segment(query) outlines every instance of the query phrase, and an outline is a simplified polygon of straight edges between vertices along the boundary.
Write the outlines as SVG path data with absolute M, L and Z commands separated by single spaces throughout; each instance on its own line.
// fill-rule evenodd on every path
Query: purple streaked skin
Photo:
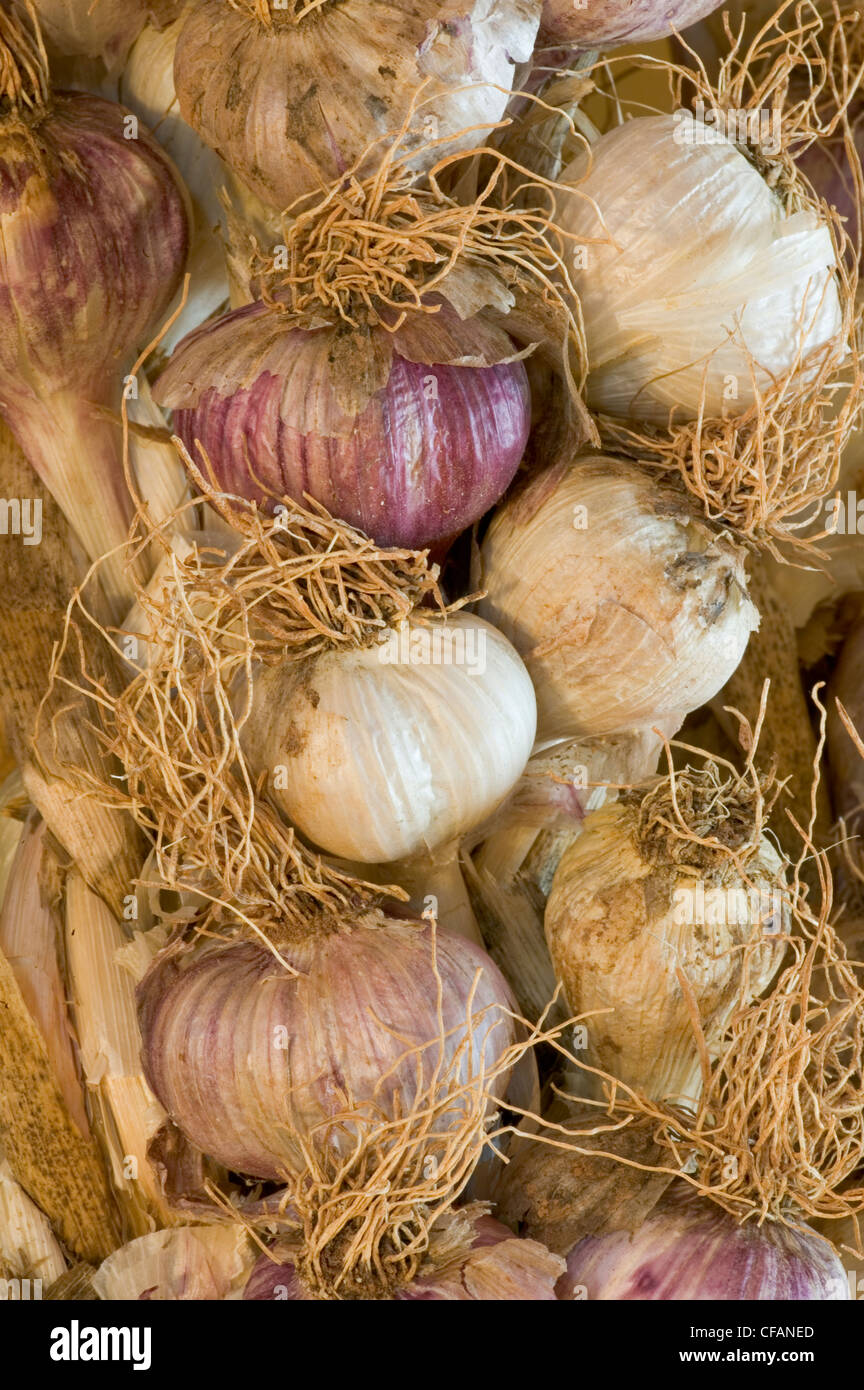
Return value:
M 476 945 L 441 928 L 433 942 L 428 928 L 389 919 L 381 927 L 361 927 L 280 949 L 298 975 L 284 973 L 267 950 L 242 942 L 204 955 L 178 971 L 172 951 L 158 958 L 137 989 L 144 1075 L 170 1116 L 195 1145 L 236 1172 L 278 1181 L 299 1158 L 298 1144 L 288 1139 L 291 1129 L 317 1134 L 319 1143 L 339 1147 L 338 1119 L 347 1109 L 386 1114 L 409 1103 L 418 1083 L 418 1064 L 428 1086 L 441 1060 L 441 1020 L 447 1034 L 443 1065 L 493 1067 L 512 1040 L 511 992 L 491 960 Z M 461 1048 L 470 997 L 472 1018 L 488 1011 L 473 1038 L 474 1048 Z M 453 1119 L 442 1114 L 440 1125 L 445 1128 Z M 439 981 L 442 992 L 440 1017 L 437 1004 Z M 412 1040 L 419 1052 L 406 1056 Z
M 5 136 L 0 164 L 0 201 L 3 272 L 0 282 L 0 366 L 5 394 L 30 399 L 35 391 L 28 379 L 35 374 L 41 396 L 54 390 L 79 389 L 90 401 L 114 402 L 122 384 L 122 365 L 169 304 L 181 282 L 189 245 L 188 206 L 168 157 L 143 128 L 134 141 L 124 138 L 125 107 L 84 93 L 55 93 L 47 115 L 33 127 L 32 137 Z
M 558 1299 L 571 1300 L 575 1290 L 586 1289 L 589 1301 L 844 1301 L 850 1297 L 843 1263 L 829 1243 L 807 1228 L 792 1229 L 773 1223 L 739 1225 L 732 1216 L 705 1199 L 680 1190 L 664 1198 L 634 1235 L 626 1231 L 581 1240 L 567 1255 L 567 1271 L 557 1283 Z
M 650 41 L 668 36 L 674 30 L 681 31 L 719 8 L 719 0 L 588 0 L 577 6 L 573 0 L 544 0 L 539 44 L 577 42 L 582 48 L 603 47 Z
M 156 396 L 174 409 L 174 427 L 194 459 L 199 441 L 221 488 L 274 506 L 282 498 L 310 494 L 335 515 L 366 532 L 380 544 L 421 548 L 464 531 L 503 495 L 519 467 L 530 428 L 530 396 L 527 374 L 521 361 L 475 366 L 411 360 L 399 353 L 396 337 L 388 380 L 357 415 L 346 415 L 335 401 L 328 350 L 334 339 L 330 330 L 280 329 L 272 313 L 261 324 L 263 349 L 244 333 L 251 317 L 264 318 L 261 306 L 248 306 L 189 336 L 177 349 Z M 475 356 L 475 329 L 471 322 L 446 330 L 461 335 L 463 356 Z M 222 355 L 232 340 L 235 345 L 231 377 L 222 368 Z
M 118 412 L 125 371 L 180 287 L 189 244 L 188 199 L 167 156 L 142 127 L 134 140 L 125 138 L 130 114 L 121 105 L 82 93 L 58 93 L 29 123 L 0 117 L 0 411 L 33 466 L 65 512 L 92 560 L 124 543 L 134 509 L 122 468 L 120 429 L 110 412 Z M 101 569 L 108 598 L 118 619 L 129 605 L 121 555 L 115 553 Z

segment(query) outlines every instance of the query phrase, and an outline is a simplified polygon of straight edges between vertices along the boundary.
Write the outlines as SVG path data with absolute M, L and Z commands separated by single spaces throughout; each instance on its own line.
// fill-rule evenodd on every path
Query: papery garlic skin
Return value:
M 555 1286 L 563 1262 L 536 1241 L 517 1239 L 508 1228 L 488 1215 L 473 1218 L 473 1239 L 466 1253 L 439 1269 L 422 1274 L 393 1294 L 393 1301 L 556 1301 Z M 312 1301 L 312 1296 L 305 1288 L 287 1251 L 276 1265 L 270 1256 L 262 1255 L 256 1263 L 243 1294 L 244 1301 Z
M 597 1014 L 587 1020 L 586 1060 L 655 1101 L 695 1107 L 701 1090 L 701 1071 L 690 1004 L 695 1003 L 709 1055 L 717 1054 L 725 1028 L 736 1008 L 759 996 L 779 969 L 786 947 L 771 936 L 783 931 L 785 916 L 781 860 L 768 839 L 763 839 L 744 877 L 731 867 L 698 870 L 653 862 L 638 844 L 635 810 L 619 802 L 589 815 L 580 836 L 564 854 L 556 872 L 545 913 L 545 932 L 555 971 L 573 1015 Z M 691 1000 L 677 975 L 685 975 Z
M 102 1301 L 222 1301 L 238 1296 L 254 1263 L 257 1247 L 242 1226 L 201 1226 L 155 1231 L 127 1243 L 103 1261 L 93 1279 L 93 1287 Z
M 850 1295 L 843 1263 L 830 1244 L 802 1223 L 794 1228 L 774 1222 L 739 1224 L 723 1209 L 677 1185 L 664 1196 L 644 1223 L 634 1233 L 624 1230 L 579 1242 L 567 1257 L 567 1273 L 558 1284 L 559 1299 L 585 1298 L 598 1301 L 849 1301 Z
M 130 47 L 148 20 L 148 0 L 98 0 L 94 3 L 84 3 L 80 0 L 32 0 L 47 47 L 52 54 L 102 59 L 109 72 L 117 70 L 123 63 Z
M 175 80 L 183 116 L 265 202 L 282 211 L 304 194 L 321 191 L 368 156 L 373 167 L 415 110 L 402 149 L 417 152 L 411 164 L 419 172 L 447 153 L 481 146 L 503 113 L 514 79 L 514 63 L 529 60 L 539 24 L 540 0 L 346 0 L 322 5 L 298 21 L 292 7 L 271 6 L 267 24 L 242 5 L 232 6 L 225 0 L 204 0 L 190 9 L 176 51 Z
M 587 455 L 535 478 L 523 492 L 507 500 L 495 514 L 482 545 L 480 583 L 487 592 L 478 610 L 511 640 L 524 659 L 537 691 L 539 741 L 618 733 L 659 725 L 671 736 L 688 713 L 715 695 L 736 668 L 759 618 L 746 593 L 742 551 L 699 519 L 676 492 L 636 465 L 604 456 Z
M 540 42 L 574 42 L 584 48 L 617 46 L 623 44 L 652 41 L 688 27 L 717 8 L 717 0 L 579 0 L 544 0 L 540 34 Z
M 461 836 L 489 815 L 516 782 L 530 755 L 536 729 L 536 706 L 532 683 L 515 649 L 493 627 L 474 616 L 458 613 L 443 621 L 421 622 L 415 617 L 393 632 L 387 642 L 371 648 L 329 652 L 303 665 L 261 667 L 254 675 L 252 711 L 240 737 L 254 777 L 269 773 L 265 790 L 274 803 L 314 844 L 345 859 L 378 864 L 433 850 Z
M 6 1276 L 41 1280 L 45 1289 L 66 1271 L 66 1260 L 49 1220 L 18 1183 L 11 1167 L 0 1147 L 0 1283 Z
M 820 348 L 835 345 L 843 322 L 834 270 L 837 260 L 828 226 L 811 210 L 787 213 L 762 176 L 729 138 L 683 112 L 632 119 L 605 134 L 563 170 L 562 180 L 576 191 L 558 195 L 558 220 L 567 234 L 587 243 L 584 266 L 577 263 L 573 273 L 582 308 L 589 357 L 588 400 L 593 409 L 614 417 L 666 424 L 672 411 L 677 421 L 744 413 L 761 393 Z
M 246 943 L 217 948 L 184 965 L 169 954 L 157 960 L 140 985 L 138 994 L 145 1074 L 162 1104 L 192 1143 L 236 1172 L 274 1180 L 305 1170 L 307 1163 L 300 1140 L 320 1151 L 348 1154 L 357 1136 L 367 1135 L 388 1116 L 406 1115 L 422 1090 L 440 1098 L 493 1069 L 516 1036 L 510 990 L 482 948 L 444 931 L 386 918 L 315 934 L 313 924 L 308 941 L 279 948 L 293 975 L 266 948 Z M 428 1155 L 440 1154 L 449 1128 L 462 1122 L 470 1101 L 459 1097 L 429 1124 Z M 508 1076 L 496 1082 L 497 1093 L 504 1094 Z
M 433 314 L 419 313 L 394 334 L 379 326 L 356 336 L 363 354 L 367 335 L 389 362 L 370 389 L 353 402 L 345 399 L 345 371 L 355 378 L 361 370 L 356 357 L 340 372 L 336 358 L 346 334 L 332 327 L 310 331 L 286 326 L 284 316 L 260 303 L 240 307 L 182 341 L 157 385 L 156 400 L 173 409 L 174 426 L 194 460 L 200 441 L 221 489 L 276 506 L 282 497 L 313 496 L 336 516 L 365 531 L 380 544 L 420 548 L 459 534 L 500 499 L 519 467 L 530 430 L 530 395 L 526 371 L 507 334 L 476 318 L 463 323 L 445 303 Z M 347 387 L 352 395 L 358 391 L 356 380 Z
M 58 925 L 56 903 L 51 901 L 51 887 L 59 894 L 60 866 L 51 851 L 45 823 L 32 815 L 19 842 L 0 909 L 0 951 L 8 960 L 29 1011 L 42 1034 L 54 1077 L 72 1119 L 85 1139 L 90 1137 L 90 1127 L 84 1100 L 77 1041 L 72 1030 L 67 1001 L 69 987 L 58 958 Z

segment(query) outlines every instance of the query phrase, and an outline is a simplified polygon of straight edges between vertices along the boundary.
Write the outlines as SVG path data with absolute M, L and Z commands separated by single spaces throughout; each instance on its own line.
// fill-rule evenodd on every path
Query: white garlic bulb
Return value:
M 536 704 L 531 681 L 515 649 L 493 626 L 471 615 L 457 614 L 445 620 L 420 621 L 416 615 L 375 648 L 330 651 L 300 668 L 291 665 L 263 668 L 254 677 L 252 714 L 242 733 L 244 750 L 255 776 L 268 772 L 267 792 L 291 822 L 321 848 L 347 859 L 376 864 L 434 850 L 468 831 L 493 811 L 518 779 L 532 750 L 536 724 Z
M 573 1014 L 597 1014 L 587 1019 L 584 1058 L 654 1100 L 696 1106 L 701 1088 L 701 1068 L 690 1006 L 695 1004 L 709 1053 L 715 1054 L 734 1009 L 761 995 L 780 966 L 786 946 L 777 938 L 787 921 L 781 859 L 768 840 L 762 838 L 743 875 L 726 859 L 695 868 L 668 861 L 640 838 L 637 812 L 631 804 L 615 803 L 588 816 L 581 835 L 566 852 L 557 869 L 545 915 L 546 936 L 555 969 Z
M 742 414 L 756 400 L 754 384 L 763 392 L 810 353 L 836 340 L 843 322 L 833 270 L 837 262 L 829 229 L 812 210 L 787 213 L 760 173 L 725 133 L 682 112 L 635 118 L 608 132 L 564 170 L 561 180 L 579 191 L 559 195 L 558 215 L 562 229 L 582 242 L 573 279 L 581 300 L 589 357 L 588 399 L 593 408 L 610 416 L 666 424 L 673 409 L 677 422 L 696 418 L 701 409 L 713 418 Z
M 741 549 L 697 517 L 677 492 L 637 465 L 602 455 L 583 455 L 571 465 L 542 474 L 497 510 L 483 543 L 481 584 L 487 591 L 479 610 L 511 640 L 524 659 L 537 692 L 539 741 L 607 734 L 660 725 L 670 735 L 688 714 L 716 694 L 739 663 L 759 616 L 747 597 Z

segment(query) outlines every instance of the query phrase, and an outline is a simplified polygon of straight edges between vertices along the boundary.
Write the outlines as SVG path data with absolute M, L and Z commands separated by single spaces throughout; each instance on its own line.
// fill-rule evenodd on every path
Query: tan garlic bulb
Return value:
M 497 510 L 483 543 L 481 582 L 487 593 L 478 610 L 511 640 L 524 659 L 538 695 L 538 741 L 616 733 L 659 724 L 667 734 L 676 731 L 688 713 L 715 695 L 736 668 L 759 617 L 746 592 L 742 550 L 695 514 L 679 493 L 637 464 L 602 455 L 585 455 L 539 476 Z
M 734 1010 L 756 998 L 767 987 L 782 962 L 784 947 L 776 938 L 786 918 L 781 859 L 765 837 L 745 852 L 746 874 L 742 874 L 725 853 L 690 844 L 691 863 L 676 862 L 678 842 L 643 816 L 635 793 L 588 816 L 581 835 L 561 858 L 546 908 L 545 931 L 555 970 L 573 1014 L 598 1014 L 586 1020 L 587 1046 L 581 1058 L 657 1101 L 695 1107 L 701 1088 L 701 1069 L 691 1010 L 696 1009 L 709 1053 L 715 1053 Z
M 530 755 L 536 727 L 536 703 L 530 679 L 514 647 L 486 621 L 458 612 L 446 620 L 411 618 L 376 647 L 331 650 L 307 663 L 262 667 L 254 675 L 251 714 L 242 732 L 243 747 L 255 777 L 265 775 L 267 794 L 293 824 L 323 850 L 360 863 L 384 863 L 430 852 L 458 838 L 491 814 L 517 781 Z
M 176 50 L 175 79 L 183 117 L 235 170 L 264 202 L 280 210 L 306 194 L 319 192 L 350 171 L 368 154 L 375 165 L 405 125 L 402 147 L 419 173 L 446 153 L 478 147 L 503 114 L 513 84 L 516 64 L 530 59 L 540 19 L 539 0 L 394 0 L 204 0 L 190 8 Z

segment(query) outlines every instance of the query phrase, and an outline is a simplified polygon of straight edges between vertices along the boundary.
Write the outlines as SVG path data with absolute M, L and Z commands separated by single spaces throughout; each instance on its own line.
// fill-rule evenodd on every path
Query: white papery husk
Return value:
M 685 499 L 637 465 L 603 455 L 585 455 L 535 478 L 524 492 L 511 498 L 496 511 L 482 546 L 479 586 L 486 590 L 480 612 L 506 635 L 522 654 L 538 695 L 538 739 L 542 742 L 660 727 L 670 736 L 688 713 L 712 697 L 737 667 L 759 616 L 747 597 L 741 548 L 696 517 Z
M 267 794 L 289 820 L 321 848 L 347 859 L 375 864 L 401 859 L 449 844 L 488 816 L 515 784 L 532 750 L 536 724 L 536 703 L 529 675 L 513 646 L 487 622 L 459 612 L 443 621 L 423 622 L 416 613 L 385 642 L 370 648 L 327 652 L 300 667 L 287 665 L 264 668 L 255 674 L 251 715 L 241 734 L 243 747 L 254 775 L 268 774 Z
M 223 1226 L 188 1226 L 154 1232 L 129 1242 L 103 1261 L 93 1280 L 93 1287 L 102 1301 L 221 1301 L 239 1298 L 252 1267 L 260 1252 L 243 1227 L 238 1224 Z
M 149 384 L 145 377 L 139 376 L 136 381 L 136 393 L 125 402 L 129 423 L 129 456 L 138 495 L 154 526 L 165 527 L 168 522 L 172 531 L 186 533 L 196 530 L 197 518 L 194 510 L 183 505 L 192 498 L 190 481 L 170 437 L 166 416 L 153 400 Z M 162 556 L 163 549 L 154 547 L 154 555 Z
M 573 1012 L 588 1016 L 585 1060 L 653 1100 L 694 1109 L 701 1090 L 704 1067 L 693 1024 L 698 1019 L 708 1059 L 717 1056 L 732 1012 L 761 995 L 781 965 L 785 945 L 775 937 L 784 930 L 785 912 L 781 857 L 763 836 L 744 873 L 733 864 L 704 868 L 652 862 L 637 838 L 634 809 L 616 803 L 593 814 L 559 864 L 545 912 L 546 935 L 557 975 Z
M 18 1183 L 0 1149 L 0 1280 L 7 1278 L 27 1278 L 41 1280 L 45 1288 L 66 1271 L 66 1261 L 49 1221 Z
M 573 196 L 559 195 L 559 222 L 564 230 L 585 245 L 585 267 L 576 266 L 573 279 L 581 301 L 589 358 L 588 399 L 593 408 L 609 416 L 662 425 L 705 417 L 726 418 L 741 414 L 803 358 L 837 339 L 844 323 L 835 279 L 836 254 L 829 227 L 810 208 L 788 213 L 757 169 L 726 136 L 683 112 L 634 118 L 608 132 L 564 169 L 561 180 L 579 190 Z

